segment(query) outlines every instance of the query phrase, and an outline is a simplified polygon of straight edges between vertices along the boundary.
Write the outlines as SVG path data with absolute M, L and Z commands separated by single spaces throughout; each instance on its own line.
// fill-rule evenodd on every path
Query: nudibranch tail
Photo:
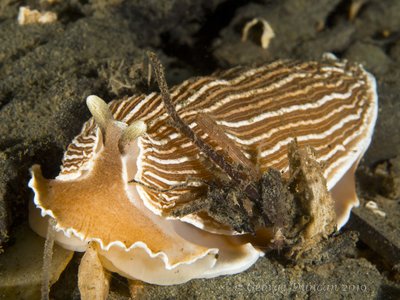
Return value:
M 335 207 L 337 218 L 337 225 L 339 229 L 345 225 L 350 217 L 351 209 L 359 205 L 359 200 L 356 193 L 355 176 L 355 172 L 359 163 L 370 144 L 372 138 L 375 125 L 378 115 L 378 99 L 376 79 L 372 74 L 364 70 L 363 66 L 359 66 L 363 73 L 365 82 L 365 102 L 361 101 L 358 105 L 358 110 L 364 110 L 361 124 L 355 132 L 354 137 L 350 135 L 343 142 L 347 151 L 347 160 L 343 157 L 339 158 L 330 168 L 335 168 L 336 173 L 332 180 L 327 182 L 329 191 L 330 189 L 335 202 Z

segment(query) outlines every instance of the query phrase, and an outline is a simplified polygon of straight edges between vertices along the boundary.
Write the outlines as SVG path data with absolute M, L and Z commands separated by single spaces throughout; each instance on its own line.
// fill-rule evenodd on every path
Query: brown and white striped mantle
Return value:
M 353 164 L 357 163 L 369 145 L 377 115 L 377 99 L 375 79 L 359 65 L 337 60 L 302 62 L 291 60 L 280 60 L 267 65 L 251 69 L 240 67 L 217 73 L 210 76 L 190 79 L 171 89 L 171 96 L 179 115 L 198 134 L 206 141 L 218 149 L 218 145 L 197 127 L 194 120 L 197 113 L 202 112 L 211 116 L 244 153 L 264 171 L 270 166 L 285 173 L 288 169 L 287 144 L 296 137 L 300 146 L 309 145 L 315 148 L 318 160 L 324 163 L 328 189 L 332 188 Z M 154 187 L 166 189 L 189 181 L 188 187 L 160 194 L 142 187 L 138 187 L 145 204 L 155 212 L 161 214 L 173 206 L 180 204 L 175 202 L 181 195 L 199 188 L 203 181 L 213 177 L 213 173 L 204 162 L 203 155 L 192 142 L 182 135 L 168 122 L 169 118 L 164 108 L 159 93 L 152 93 L 148 95 L 133 96 L 125 100 L 112 101 L 109 105 L 115 119 L 130 124 L 136 120 L 143 120 L 148 126 L 147 134 L 139 139 L 140 154 L 137 160 L 138 170 L 135 179 Z M 97 140 L 95 121 L 91 119 L 83 125 L 82 131 L 72 142 L 65 153 L 59 178 L 73 178 L 90 167 L 90 162 Z

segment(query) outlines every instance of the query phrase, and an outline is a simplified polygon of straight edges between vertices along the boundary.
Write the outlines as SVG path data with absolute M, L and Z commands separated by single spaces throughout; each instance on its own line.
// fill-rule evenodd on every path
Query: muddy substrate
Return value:
M 360 62 L 377 77 L 379 97 L 379 116 L 373 140 L 358 172 L 359 188 L 362 204 L 358 211 L 394 243 L 399 247 L 400 239 L 399 169 L 397 165 L 400 154 L 400 135 L 398 129 L 400 110 L 400 3 L 396 0 L 380 1 L 376 0 L 364 1 L 359 10 L 354 13 L 357 1 L 333 0 L 312 1 L 308 0 L 260 1 L 189 1 L 185 0 L 145 1 L 96 0 L 90 1 L 2 1 L 0 7 L 0 244 L 5 252 L 15 243 L 14 233 L 26 223 L 28 202 L 33 196 L 27 186 L 30 165 L 40 163 L 46 177 L 51 178 L 58 173 L 63 152 L 69 142 L 79 131 L 82 124 L 89 116 L 84 99 L 91 94 L 99 95 L 107 101 L 136 93 L 147 93 L 157 88 L 147 85 L 144 50 L 151 49 L 159 54 L 167 70 L 167 80 L 171 85 L 193 76 L 208 74 L 218 69 L 244 64 L 261 64 L 280 58 L 317 59 L 325 52 L 331 52 L 342 58 Z M 387 299 L 400 297 L 399 265 L 373 250 L 348 227 L 329 241 L 322 256 L 311 258 L 301 266 L 288 265 L 269 254 L 249 270 L 241 274 L 208 280 L 194 280 L 179 286 L 163 287 L 147 285 L 130 289 L 144 297 L 164 299 L 171 298 L 287 298 L 342 298 Z M 52 11 L 58 13 L 58 21 L 52 24 L 19 26 L 17 22 L 18 7 L 29 4 L 33 8 Z M 79 298 L 76 283 L 76 271 L 80 255 L 76 256 L 53 289 L 52 294 L 55 298 Z M 248 41 L 241 42 L 241 31 L 245 23 L 256 17 L 266 19 L 276 33 L 267 50 L 262 48 L 259 41 L 260 33 L 255 29 Z M 113 300 L 129 297 L 128 283 L 122 277 L 114 276 L 110 296 Z M 370 200 L 377 202 L 385 217 L 366 209 L 364 204 Z

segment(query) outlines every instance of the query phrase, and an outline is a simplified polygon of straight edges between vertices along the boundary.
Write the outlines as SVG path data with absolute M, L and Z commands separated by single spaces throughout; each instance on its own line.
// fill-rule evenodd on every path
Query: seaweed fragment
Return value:
M 204 212 L 217 221 L 232 228 L 238 233 L 250 233 L 257 238 L 258 232 L 264 228 L 273 228 L 273 237 L 269 236 L 267 250 L 281 249 L 286 248 L 289 257 L 297 257 L 334 231 L 336 227 L 333 200 L 327 189 L 321 166 L 316 160 L 313 150 L 309 147 L 300 148 L 296 140 L 292 141 L 288 146 L 289 172 L 289 180 L 285 179 L 279 171 L 271 168 L 262 174 L 256 165 L 252 163 L 209 115 L 200 112 L 196 117 L 196 123 L 211 139 L 219 145 L 222 151 L 218 152 L 191 129 L 180 117 L 175 109 L 169 93 L 162 66 L 155 53 L 149 52 L 148 56 L 153 68 L 161 93 L 163 102 L 172 121 L 172 125 L 195 144 L 206 157 L 210 161 L 228 175 L 228 179 L 216 176 L 213 180 L 207 182 L 207 192 L 200 198 L 197 194 L 192 200 L 171 209 L 170 214 L 175 217 L 182 217 L 189 214 Z
M 176 217 L 205 210 L 215 219 L 223 224 L 231 226 L 235 230 L 242 233 L 254 233 L 258 227 L 271 226 L 274 224 L 268 218 L 268 214 L 263 213 L 263 208 L 269 206 L 262 204 L 261 186 L 260 171 L 243 154 L 231 140 L 225 134 L 211 117 L 200 113 L 196 116 L 196 120 L 200 126 L 205 131 L 220 144 L 225 151 L 224 155 L 219 153 L 199 137 L 193 131 L 179 116 L 173 105 L 165 78 L 162 64 L 154 53 L 150 52 L 148 54 L 150 62 L 153 66 L 155 75 L 162 95 L 162 99 L 169 115 L 173 121 L 173 125 L 183 134 L 193 142 L 205 156 L 229 176 L 230 182 L 218 182 L 218 178 L 213 182 L 208 182 L 208 189 L 206 197 L 199 199 L 194 203 L 189 203 L 172 211 L 171 214 Z M 281 180 L 280 178 L 270 177 L 273 179 Z

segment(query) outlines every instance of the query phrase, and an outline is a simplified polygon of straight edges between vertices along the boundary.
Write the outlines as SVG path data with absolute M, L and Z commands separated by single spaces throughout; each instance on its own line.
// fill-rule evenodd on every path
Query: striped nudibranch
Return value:
M 347 173 L 353 171 L 370 142 L 377 115 L 377 99 L 375 79 L 359 65 L 337 60 L 328 59 L 321 61 L 302 62 L 291 60 L 281 60 L 256 68 L 245 68 L 239 67 L 208 76 L 188 80 L 170 90 L 172 99 L 181 118 L 200 136 L 218 150 L 219 146 L 196 126 L 195 116 L 200 112 L 210 115 L 247 157 L 259 166 L 262 172 L 271 166 L 288 174 L 287 144 L 295 137 L 300 146 L 310 145 L 315 149 L 317 158 L 324 166 L 324 171 L 329 191 L 333 189 Z M 147 126 L 147 133 L 139 139 L 140 152 L 137 161 L 138 172 L 132 175 L 137 180 L 156 188 L 167 189 L 180 184 L 188 183 L 186 188 L 161 193 L 138 185 L 139 193 L 146 206 L 157 214 L 162 215 L 172 207 L 182 205 L 177 199 L 185 193 L 198 189 L 202 182 L 212 178 L 213 174 L 204 163 L 203 155 L 191 142 L 169 123 L 169 117 L 164 108 L 160 94 L 152 93 L 109 102 L 109 106 L 115 119 L 130 124 L 135 120 L 143 120 Z M 95 122 L 91 119 L 84 124 L 82 131 L 72 142 L 65 153 L 59 178 L 74 178 L 89 168 L 94 149 L 98 139 Z M 217 231 L 218 225 L 206 215 L 187 215 L 183 220 L 211 231 Z M 337 208 L 339 227 L 347 221 L 351 207 L 357 204 L 357 198 L 345 206 L 341 199 Z

